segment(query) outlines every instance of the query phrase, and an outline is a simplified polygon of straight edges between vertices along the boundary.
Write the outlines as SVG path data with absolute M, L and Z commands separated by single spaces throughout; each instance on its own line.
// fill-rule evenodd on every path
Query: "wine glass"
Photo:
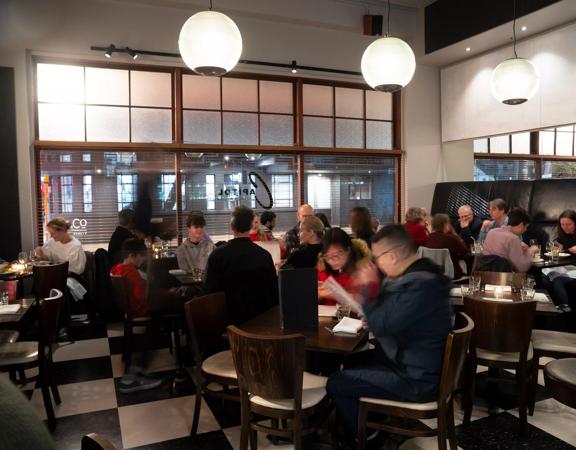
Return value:
M 18 262 L 23 265 L 27 263 L 28 259 L 28 253 L 24 251 L 22 251 L 18 253 Z
M 35 250 L 33 249 L 34 250 L 30 250 L 29 255 L 29 259 L 31 263 L 38 261 L 39 257 L 36 254 Z

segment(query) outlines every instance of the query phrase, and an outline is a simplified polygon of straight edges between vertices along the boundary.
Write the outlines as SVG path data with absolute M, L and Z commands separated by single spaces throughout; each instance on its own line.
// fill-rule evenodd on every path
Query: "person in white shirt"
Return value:
M 70 226 L 66 220 L 61 218 L 54 218 L 48 222 L 47 229 L 51 236 L 42 247 L 38 247 L 34 250 L 38 256 L 53 263 L 59 264 L 68 261 L 69 265 L 69 272 L 80 275 L 84 272 L 86 263 L 86 257 L 80 241 L 75 237 L 68 233 Z

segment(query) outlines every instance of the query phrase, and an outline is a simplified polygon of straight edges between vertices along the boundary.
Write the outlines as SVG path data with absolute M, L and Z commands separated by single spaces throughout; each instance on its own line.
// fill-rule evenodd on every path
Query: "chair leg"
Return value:
M 461 394 L 462 404 L 462 408 L 464 412 L 463 423 L 464 425 L 468 425 L 470 423 L 473 406 L 474 388 L 474 381 L 476 370 L 476 363 L 467 362 L 467 366 L 464 371 L 464 376 L 462 390 Z
M 532 363 L 531 379 L 529 382 L 530 389 L 529 387 L 528 413 L 531 416 L 533 416 L 535 407 L 535 403 L 536 393 L 538 385 L 539 363 L 539 357 L 536 355 L 534 355 Z
M 450 447 L 450 450 L 457 450 L 457 444 L 455 428 L 454 413 L 454 402 L 453 397 L 449 403 L 448 408 L 448 412 L 446 424 L 447 428 L 447 434 Z
M 250 450 L 256 450 L 258 449 L 258 445 L 257 442 L 258 440 L 257 435 L 257 431 L 252 429 L 250 431 Z
M 517 370 L 517 374 L 519 393 L 519 411 L 520 429 L 520 433 L 522 434 L 526 433 L 528 428 L 527 424 L 528 388 L 526 373 L 527 369 L 526 365 L 520 365 Z
M 195 436 L 197 432 L 199 424 L 200 413 L 201 409 L 202 393 L 202 387 L 199 381 L 198 383 L 196 393 L 194 412 L 191 430 L 190 435 Z
M 241 392 L 241 426 L 240 445 L 239 450 L 248 450 L 248 442 L 251 429 L 250 418 L 249 401 L 247 392 Z
M 125 364 L 125 371 L 127 372 L 129 368 L 131 363 L 131 359 L 133 343 L 133 332 L 131 324 L 125 324 L 124 337 L 124 345 L 123 360 Z
M 368 414 L 367 408 L 365 404 L 359 401 L 358 421 L 357 442 L 357 450 L 364 450 L 366 445 L 366 426 Z
M 294 450 L 302 450 L 302 430 L 303 424 L 301 411 L 294 414 L 293 423 L 292 427 L 293 431 Z M 252 449 L 255 450 L 257 449 Z
M 50 395 L 49 387 L 49 383 L 44 368 L 40 366 L 39 370 L 41 389 L 42 394 L 46 412 L 47 414 L 48 423 L 50 430 L 54 430 L 56 424 L 55 420 L 55 416 Z
M 271 427 L 275 429 L 279 429 L 279 419 L 275 418 L 272 418 L 271 421 Z M 277 436 L 275 436 L 271 435 L 269 438 L 273 445 L 278 445 L 278 443 L 279 441 Z
M 20 379 L 22 386 L 26 386 L 27 382 L 26 374 L 24 369 L 18 369 L 18 375 Z
M 53 362 L 52 361 L 50 357 L 50 360 L 46 368 L 48 372 L 49 382 L 50 382 L 50 386 L 54 400 L 57 405 L 61 404 L 61 400 L 54 372 Z
M 447 416 L 449 415 L 447 410 L 449 406 L 444 406 L 438 410 L 437 427 L 438 449 L 441 450 L 447 450 L 446 439 L 447 441 Z

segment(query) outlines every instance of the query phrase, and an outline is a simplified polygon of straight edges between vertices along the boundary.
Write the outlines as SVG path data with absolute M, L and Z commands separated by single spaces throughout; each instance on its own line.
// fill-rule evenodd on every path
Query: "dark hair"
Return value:
M 491 200 L 489 203 L 489 208 L 493 208 L 494 207 L 505 212 L 506 212 L 508 208 L 506 203 L 503 199 L 499 198 L 498 198 Z
M 324 213 L 316 213 L 315 216 L 316 217 L 321 220 L 325 228 L 331 228 L 330 223 L 327 217 Z
M 201 227 L 205 227 L 206 225 L 206 221 L 203 212 L 199 211 L 192 211 L 188 214 L 187 219 L 187 228 L 192 227 L 190 226 Z
M 274 212 L 270 211 L 266 211 L 262 213 L 260 217 L 260 221 L 262 225 L 266 225 L 268 222 L 272 222 L 276 217 L 276 215 Z
M 448 223 L 450 223 L 450 217 L 446 214 L 439 213 L 434 215 L 431 222 L 431 226 L 433 230 L 434 231 L 442 233 L 444 232 L 444 226 Z
M 567 236 L 562 229 L 560 225 L 560 219 L 566 218 L 571 220 L 575 225 L 576 223 L 576 211 L 575 211 L 571 209 L 567 209 L 560 214 L 558 221 L 558 237 L 561 238 L 566 238 Z
M 391 247 L 404 247 L 409 252 L 410 256 L 416 252 L 416 248 L 414 243 L 405 226 L 398 224 L 391 224 L 383 227 L 372 237 L 372 245 L 384 239 L 388 241 L 391 245 Z
M 524 209 L 520 208 L 512 208 L 508 214 L 508 226 L 516 226 L 522 224 L 526 225 L 530 223 L 530 217 Z
M 366 236 L 371 236 L 373 233 L 372 227 L 371 216 L 370 211 L 366 207 L 360 206 L 356 206 L 351 209 L 350 212 L 351 228 L 356 237 L 362 238 Z
M 232 225 L 233 230 L 239 233 L 246 233 L 250 231 L 254 217 L 254 213 L 252 209 L 244 205 L 242 205 L 235 208 L 232 214 L 231 227 Z
M 129 227 L 127 226 L 133 225 L 134 219 L 134 210 L 132 209 L 127 208 L 122 210 L 118 213 L 118 217 L 119 225 L 125 227 Z
M 143 241 L 135 238 L 130 238 L 123 242 L 121 249 L 121 254 L 124 259 L 131 255 L 139 255 L 146 254 L 148 250 L 146 246 Z
M 350 237 L 345 231 L 337 227 L 327 229 L 321 241 L 322 249 L 322 255 L 325 255 L 331 245 L 336 245 L 342 247 L 345 251 L 349 251 L 349 257 L 343 268 L 344 271 L 350 273 L 354 271 L 356 267 L 356 263 L 362 258 L 360 251 L 354 246 Z M 325 266 L 327 272 L 332 275 L 336 273 L 327 262 Z

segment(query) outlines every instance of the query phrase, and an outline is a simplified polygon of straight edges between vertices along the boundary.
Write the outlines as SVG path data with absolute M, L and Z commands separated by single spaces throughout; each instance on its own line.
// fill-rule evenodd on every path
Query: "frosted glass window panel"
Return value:
M 335 88 L 336 112 L 336 116 L 339 117 L 360 118 L 364 118 L 364 104 L 363 95 L 364 91 L 359 89 L 341 88 Z
M 240 111 L 252 111 L 256 112 L 258 109 L 258 85 L 256 80 L 251 80 L 227 78 L 223 78 L 222 81 L 223 110 Z
M 86 90 L 86 104 L 112 105 L 129 105 L 129 74 L 128 70 L 96 68 L 87 67 L 85 76 Z
M 131 105 L 136 106 L 165 107 L 172 107 L 172 78 L 170 73 L 137 71 L 130 71 L 131 77 L 131 82 L 130 86 L 131 94 Z
M 292 116 L 262 114 L 260 117 L 260 145 L 267 145 L 290 146 L 294 144 L 293 131 L 294 121 Z
M 473 143 L 473 148 L 475 153 L 488 153 L 488 141 L 487 137 L 482 139 L 475 139 Z
M 517 154 L 530 154 L 530 135 L 529 131 L 524 133 L 519 133 L 511 135 L 512 139 L 512 153 Z
M 223 138 L 223 143 L 226 144 L 251 145 L 258 145 L 258 117 L 256 114 L 244 113 L 223 113 L 223 129 L 224 133 Z
M 112 142 L 129 142 L 129 111 L 127 107 L 90 106 L 86 106 L 86 125 L 87 141 Z
M 220 82 L 220 77 L 206 77 L 190 75 L 183 75 L 183 107 L 197 109 L 210 109 L 219 110 L 221 107 Z
M 366 148 L 371 149 L 393 149 L 393 138 L 392 123 L 388 122 L 370 121 L 366 121 Z
M 185 143 L 212 144 L 221 144 L 221 121 L 220 112 L 192 111 L 183 111 L 183 138 Z
M 336 147 L 343 148 L 364 148 L 363 135 L 363 127 L 364 123 L 362 120 L 346 119 L 336 119 Z
M 61 103 L 72 103 L 79 104 L 84 103 L 84 68 L 81 66 L 74 66 L 50 64 L 37 64 L 37 77 L 38 101 L 42 102 Z
M 305 84 L 303 86 L 303 114 L 310 115 L 333 116 L 334 113 L 333 108 L 333 88 L 329 86 L 325 86 Z
M 553 155 L 554 153 L 555 134 L 553 129 L 551 130 L 543 130 L 539 132 L 539 140 L 540 138 L 539 147 L 539 153 L 543 155 Z
M 41 140 L 83 141 L 85 141 L 85 132 L 84 109 L 83 105 L 42 104 L 38 104 L 38 116 L 39 138 Z
M 566 127 L 560 127 L 556 129 L 556 155 L 565 156 L 573 156 L 574 126 L 568 126 Z
M 502 136 L 490 137 L 490 153 L 510 153 L 509 142 L 509 135 Z
M 304 146 L 311 147 L 333 147 L 333 120 L 329 118 L 307 117 L 303 117 L 303 130 Z
M 132 108 L 131 117 L 132 142 L 172 142 L 172 114 L 171 110 L 148 109 L 142 108 Z
M 383 120 L 392 120 L 392 94 L 383 92 L 366 90 L 366 119 Z
M 293 114 L 293 84 L 285 82 L 260 81 L 260 111 L 263 112 Z

